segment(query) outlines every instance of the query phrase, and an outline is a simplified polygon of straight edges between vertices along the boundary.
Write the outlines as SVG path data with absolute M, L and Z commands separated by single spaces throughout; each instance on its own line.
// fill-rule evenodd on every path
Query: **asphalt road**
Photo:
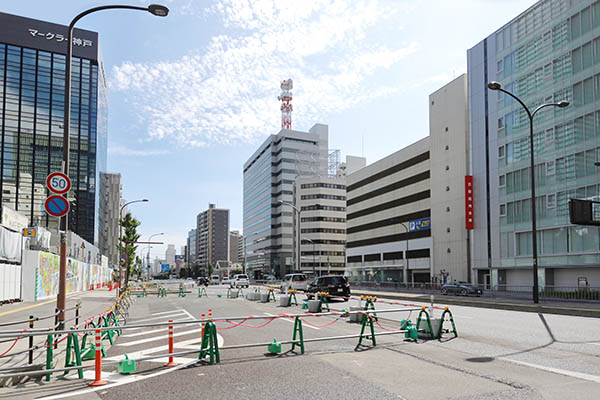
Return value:
M 271 355 L 265 346 L 239 349 L 221 349 L 221 364 L 211 365 L 197 359 L 197 353 L 176 357 L 179 367 L 163 368 L 166 358 L 138 363 L 135 375 L 117 375 L 114 362 L 127 354 L 134 359 L 144 355 L 166 353 L 166 328 L 124 329 L 116 344 L 109 349 L 102 374 L 109 384 L 92 390 L 85 381 L 69 378 L 46 383 L 34 383 L 17 388 L 0 390 L 0 399 L 33 398 L 116 399 L 120 400 L 157 398 L 164 399 L 304 398 L 387 399 L 597 399 L 600 386 L 600 320 L 596 319 L 452 306 L 459 336 L 445 335 L 442 340 L 409 342 L 401 335 L 377 336 L 377 347 L 365 346 L 357 349 L 358 338 L 306 343 L 306 354 L 289 353 L 290 345 L 283 345 L 283 354 Z M 209 287 L 209 297 L 198 298 L 195 292 L 182 299 L 171 294 L 166 298 L 147 297 L 137 299 L 131 309 L 128 324 L 161 322 L 170 319 L 184 321 L 199 318 L 212 307 L 214 318 L 255 315 L 262 316 L 302 312 L 301 307 L 283 308 L 276 303 L 263 304 L 242 299 L 225 299 L 226 287 Z M 225 346 L 292 339 L 293 320 L 280 318 L 261 328 L 239 327 L 218 330 L 220 343 Z M 358 334 L 361 326 L 336 317 L 305 317 L 304 338 Z M 199 324 L 175 325 L 175 351 L 197 351 L 200 345 Z M 399 328 L 400 320 L 408 316 L 409 312 L 379 313 L 380 324 L 387 329 Z M 414 308 L 414 305 L 378 303 L 377 309 Z M 339 309 L 357 305 L 356 301 L 332 303 L 332 308 Z M 233 325 L 218 321 L 217 328 L 227 328 Z M 255 320 L 245 323 L 254 326 L 267 322 Z M 86 378 L 93 378 L 92 371 L 86 371 Z M 414 321 L 418 311 L 414 311 L 409 317 Z M 308 327 L 307 321 L 319 327 Z M 440 316 L 439 308 L 434 314 Z

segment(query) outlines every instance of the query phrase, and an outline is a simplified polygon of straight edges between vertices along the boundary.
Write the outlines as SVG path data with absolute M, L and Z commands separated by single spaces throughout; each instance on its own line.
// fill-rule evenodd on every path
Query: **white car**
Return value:
M 248 288 L 249 286 L 249 279 L 247 275 L 245 274 L 236 274 L 230 282 L 230 287 L 233 288 L 243 287 Z
M 305 274 L 296 273 L 292 274 L 285 275 L 283 279 L 280 287 L 283 292 L 287 292 L 287 290 L 292 289 L 306 291 L 308 287 L 307 277 Z
M 210 279 L 210 284 L 216 284 L 216 285 L 220 284 L 220 279 L 219 275 L 212 275 Z

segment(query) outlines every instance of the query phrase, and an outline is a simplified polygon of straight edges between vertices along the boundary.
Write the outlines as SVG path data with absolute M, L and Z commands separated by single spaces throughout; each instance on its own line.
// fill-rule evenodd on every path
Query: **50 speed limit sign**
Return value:
M 65 194 L 70 190 L 71 186 L 71 182 L 68 176 L 63 173 L 59 172 L 54 172 L 47 176 L 46 185 L 49 190 L 54 193 L 59 194 Z

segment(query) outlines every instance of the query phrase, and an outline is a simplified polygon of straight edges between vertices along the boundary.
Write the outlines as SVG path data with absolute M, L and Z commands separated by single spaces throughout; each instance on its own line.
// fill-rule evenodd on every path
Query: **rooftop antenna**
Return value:
M 283 80 L 280 85 L 282 91 L 278 98 L 282 103 L 280 108 L 282 113 L 282 117 L 281 126 L 282 129 L 291 129 L 292 120 L 291 115 L 293 108 L 291 102 L 292 98 L 292 94 L 291 90 L 293 87 L 293 82 L 291 78 L 287 80 Z

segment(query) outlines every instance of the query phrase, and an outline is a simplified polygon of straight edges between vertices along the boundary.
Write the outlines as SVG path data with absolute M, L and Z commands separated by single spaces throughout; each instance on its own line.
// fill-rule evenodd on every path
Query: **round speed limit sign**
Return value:
M 54 172 L 47 176 L 46 185 L 49 190 L 54 193 L 59 194 L 65 194 L 70 190 L 71 186 L 71 182 L 68 176 L 60 172 Z

